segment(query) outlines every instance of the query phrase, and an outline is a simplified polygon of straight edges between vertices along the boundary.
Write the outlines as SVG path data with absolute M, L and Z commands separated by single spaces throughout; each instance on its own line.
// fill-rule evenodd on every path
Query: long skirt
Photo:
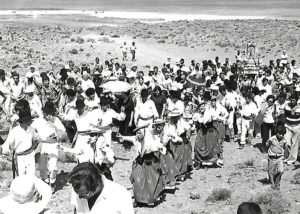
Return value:
M 164 180 L 164 183 L 167 184 L 175 180 L 178 175 L 180 175 L 180 173 L 170 152 L 168 150 L 166 154 L 161 154 L 160 152 L 159 158 L 162 171 Z
M 183 142 L 169 142 L 168 147 L 171 152 L 177 168 L 179 170 L 180 174 L 181 175 L 185 174 L 188 170 L 188 166 L 192 166 L 192 147 L 188 139 L 187 138 L 185 133 L 180 136 L 183 140 Z
M 212 125 L 205 127 L 201 127 L 198 132 L 197 136 L 195 140 L 194 155 L 195 153 L 195 161 L 199 162 L 204 161 L 209 161 L 222 151 L 221 148 L 219 140 L 219 131 L 213 126 Z
M 133 191 L 136 202 L 146 204 L 153 204 L 163 191 L 164 189 L 164 181 L 157 153 L 153 153 L 146 154 L 142 157 L 137 157 L 132 166 L 132 172 L 130 178 L 130 180 L 133 185 Z
M 225 137 L 225 133 L 226 135 L 225 128 L 225 124 L 222 122 L 218 122 L 217 126 L 218 126 L 219 135 L 219 139 L 223 139 L 224 141 Z

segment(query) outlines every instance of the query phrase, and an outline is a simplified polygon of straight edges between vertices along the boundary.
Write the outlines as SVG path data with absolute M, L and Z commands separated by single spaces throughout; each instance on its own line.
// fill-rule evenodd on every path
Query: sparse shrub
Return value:
M 279 214 L 288 213 L 288 209 L 290 206 L 290 205 L 282 196 L 279 191 L 270 191 L 272 192 L 267 192 L 259 194 L 256 198 L 252 199 L 252 201 L 258 204 L 259 204 L 262 209 L 264 214 Z
M 69 52 L 72 54 L 78 54 L 78 50 L 77 49 L 73 49 Z
M 213 190 L 211 194 L 207 199 L 206 201 L 208 202 L 212 202 L 223 201 L 227 200 L 231 198 L 231 191 L 229 189 L 223 188 L 217 188 Z
M 98 41 L 106 43 L 112 43 L 115 41 L 108 39 L 110 38 L 105 37 L 101 37 L 103 38 L 99 38 Z
M 252 159 L 248 160 L 247 160 L 242 163 L 237 164 L 238 168 L 242 168 L 240 169 L 245 168 L 254 168 L 255 167 L 254 164 L 254 160 Z
M 294 184 L 300 184 L 300 172 L 298 172 L 293 176 L 293 180 L 291 182 Z
M 165 40 L 163 39 L 156 41 L 159 43 L 165 43 Z
M 119 38 L 120 36 L 121 35 L 114 34 L 110 36 L 113 38 Z
M 76 42 L 80 44 L 84 43 L 84 39 L 80 37 L 77 37 Z

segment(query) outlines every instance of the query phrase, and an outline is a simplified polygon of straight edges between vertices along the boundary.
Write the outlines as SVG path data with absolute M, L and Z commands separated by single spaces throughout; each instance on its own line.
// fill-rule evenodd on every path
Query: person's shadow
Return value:
M 55 192 L 56 192 L 63 189 L 66 185 L 67 187 L 67 184 L 69 180 L 69 173 L 65 172 L 62 169 L 58 175 L 57 173 L 56 182 L 56 187 Z
M 262 143 L 258 143 L 253 145 L 254 148 L 258 148 L 259 149 L 261 153 L 266 153 L 267 151 L 265 147 L 264 147 Z
M 262 179 L 258 180 L 258 182 L 262 183 L 264 185 L 270 185 L 271 183 L 271 181 L 267 178 Z

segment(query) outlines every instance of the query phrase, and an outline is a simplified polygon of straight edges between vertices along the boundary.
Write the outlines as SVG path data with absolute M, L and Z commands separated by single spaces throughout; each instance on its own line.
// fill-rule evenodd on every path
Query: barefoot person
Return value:
M 269 178 L 272 184 L 272 188 L 278 190 L 280 189 L 280 183 L 282 175 L 284 171 L 283 166 L 283 161 L 284 149 L 286 142 L 285 138 L 284 140 L 284 136 L 286 133 L 286 129 L 284 125 L 278 125 L 276 129 L 276 135 L 272 136 L 266 143 L 267 147 L 269 147 L 268 150 L 268 170 Z

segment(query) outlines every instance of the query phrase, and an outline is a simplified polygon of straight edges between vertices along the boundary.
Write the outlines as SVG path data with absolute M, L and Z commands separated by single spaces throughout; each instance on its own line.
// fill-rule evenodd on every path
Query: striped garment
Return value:
M 291 106 L 291 103 L 288 103 L 285 107 L 284 109 L 285 113 L 287 126 L 289 124 L 300 124 L 300 106 L 298 105 L 297 105 L 294 107 Z

